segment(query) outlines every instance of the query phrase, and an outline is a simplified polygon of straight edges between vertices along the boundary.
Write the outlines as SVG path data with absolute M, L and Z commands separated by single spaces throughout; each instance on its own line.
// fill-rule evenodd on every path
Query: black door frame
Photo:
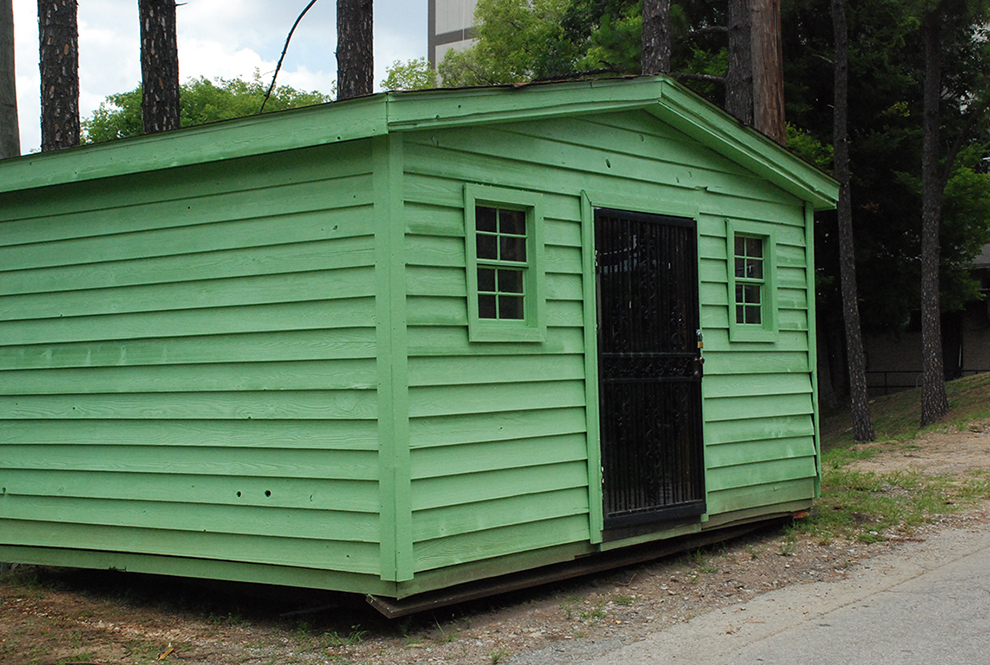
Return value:
M 608 208 L 594 208 L 599 384 L 599 412 L 603 493 L 603 523 L 606 541 L 659 530 L 677 522 L 695 519 L 706 511 L 705 497 L 701 397 L 700 316 L 696 221 L 688 218 L 633 212 Z M 659 278 L 672 273 L 680 275 L 679 283 Z

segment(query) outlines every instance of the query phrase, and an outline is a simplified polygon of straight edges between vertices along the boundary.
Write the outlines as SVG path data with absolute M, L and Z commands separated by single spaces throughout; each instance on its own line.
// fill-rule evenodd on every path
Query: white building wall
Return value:
M 428 48 L 430 61 L 434 66 L 442 61 L 447 51 L 451 49 L 463 50 L 471 45 L 474 35 L 474 13 L 477 0 L 429 0 L 429 23 Z

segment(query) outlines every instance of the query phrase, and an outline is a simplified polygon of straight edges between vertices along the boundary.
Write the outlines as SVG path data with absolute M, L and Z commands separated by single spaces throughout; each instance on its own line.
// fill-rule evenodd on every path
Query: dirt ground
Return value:
M 20 567 L 0 577 L 0 662 L 8 665 L 185 663 L 191 665 L 354 663 L 545 664 L 575 662 L 574 653 L 599 653 L 723 605 L 745 602 L 759 593 L 795 583 L 841 579 L 854 567 L 908 539 L 923 539 L 932 529 L 961 524 L 990 529 L 990 509 L 984 508 L 942 516 L 909 534 L 888 534 L 887 541 L 871 544 L 855 541 L 816 542 L 779 529 L 757 532 L 743 538 L 679 556 L 393 621 L 386 621 L 358 597 L 127 574 Z M 971 469 L 990 469 L 990 423 L 953 433 L 930 433 L 902 445 L 880 445 L 878 456 L 853 463 L 857 469 L 882 472 L 919 469 L 926 473 L 962 474 Z

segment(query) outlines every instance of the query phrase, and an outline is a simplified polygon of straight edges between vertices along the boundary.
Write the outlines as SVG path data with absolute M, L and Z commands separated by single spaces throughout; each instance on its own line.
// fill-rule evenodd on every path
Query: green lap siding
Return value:
M 328 161 L 325 149 L 190 167 L 147 176 L 128 176 L 8 198 L 0 225 L 0 443 L 1 507 L 5 544 L 34 547 L 56 546 L 321 568 L 377 574 L 379 519 L 373 215 L 371 163 L 367 147 L 346 147 L 347 160 Z

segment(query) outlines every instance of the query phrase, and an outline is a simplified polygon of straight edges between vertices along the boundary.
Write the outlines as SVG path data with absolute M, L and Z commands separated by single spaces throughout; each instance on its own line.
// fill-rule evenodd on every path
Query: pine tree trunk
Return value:
M 671 43 L 670 18 L 671 0 L 643 0 L 642 13 L 642 40 L 641 67 L 643 75 L 657 75 L 671 73 Z
M 38 0 L 41 95 L 41 151 L 51 151 L 78 145 L 80 140 L 78 54 L 77 0 Z
M 922 160 L 922 252 L 921 262 L 922 276 L 921 291 L 922 353 L 922 409 L 921 426 L 925 427 L 938 421 L 948 413 L 948 403 L 945 383 L 941 336 L 939 268 L 939 244 L 941 206 L 943 193 L 939 169 L 939 104 L 941 92 L 940 70 L 941 62 L 940 17 L 935 10 L 926 15 L 923 23 L 925 60 Z
M 780 4 L 780 0 L 752 0 L 751 29 L 752 40 L 754 123 L 754 127 L 781 145 L 786 145 L 786 131 L 784 105 Z
M 835 45 L 834 90 L 834 115 L 833 138 L 835 176 L 840 185 L 837 215 L 838 221 L 841 290 L 847 352 L 854 439 L 858 441 L 872 441 L 876 437 L 870 414 L 867 388 L 865 360 L 859 316 L 850 185 L 848 122 L 848 33 L 845 12 L 845 0 L 831 0 Z
M 751 19 L 748 0 L 728 0 L 728 65 L 725 84 L 726 88 L 725 109 L 747 126 L 753 126 L 753 68 L 751 42 Z
M 338 101 L 365 95 L 370 95 L 373 91 L 373 0 L 337 0 L 337 27 Z
M 13 14 L 12 0 L 0 0 L 0 159 L 20 156 L 19 127 L 17 112 Z
M 146 135 L 180 128 L 179 79 L 176 22 L 176 6 L 174 0 L 138 0 L 141 38 L 142 102 L 143 130 Z

